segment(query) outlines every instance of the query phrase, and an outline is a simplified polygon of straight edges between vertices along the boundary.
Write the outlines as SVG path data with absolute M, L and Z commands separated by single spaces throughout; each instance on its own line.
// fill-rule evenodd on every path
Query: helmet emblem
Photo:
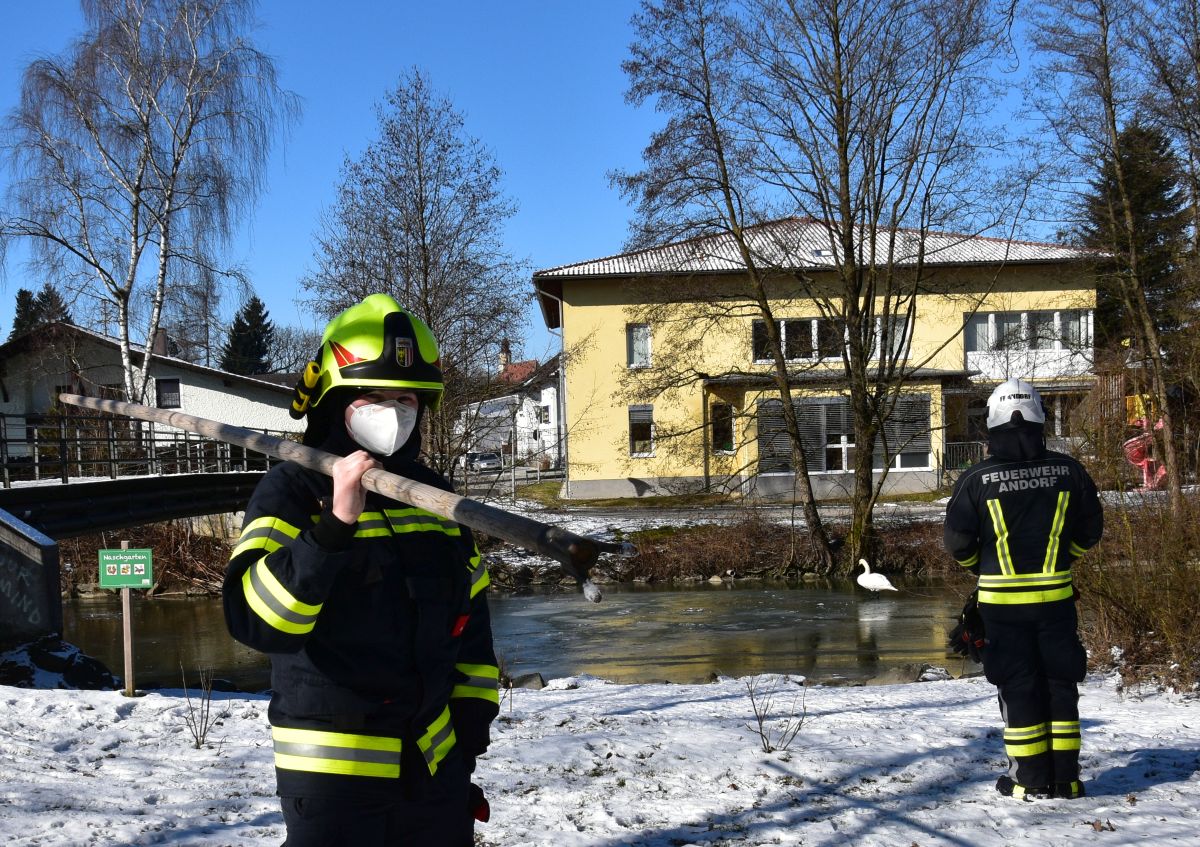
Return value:
M 334 341 L 329 341 L 330 347 L 339 368 L 342 368 L 355 363 L 365 361 L 365 360 L 355 355 L 343 346 Z
M 395 339 L 395 346 L 396 360 L 399 366 L 406 369 L 412 366 L 413 360 L 413 341 L 409 338 L 401 337 Z

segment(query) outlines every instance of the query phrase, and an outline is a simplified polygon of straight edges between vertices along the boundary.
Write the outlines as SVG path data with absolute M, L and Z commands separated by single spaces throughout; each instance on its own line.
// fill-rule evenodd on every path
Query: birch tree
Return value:
M 23 73 L 20 103 L 7 120 L 4 151 L 14 175 L 7 200 L 11 211 L 0 223 L 4 244 L 20 238 L 30 242 L 34 263 L 74 293 L 77 311 L 95 316 L 115 311 L 127 397 L 140 402 L 146 394 L 154 339 L 170 287 L 196 274 L 221 273 L 217 252 L 261 186 L 267 155 L 275 135 L 296 112 L 296 98 L 278 87 L 274 63 L 247 39 L 253 8 L 252 0 L 81 0 L 86 29 L 62 55 L 34 60 Z M 134 367 L 132 349 L 139 343 L 146 355 L 140 369 Z

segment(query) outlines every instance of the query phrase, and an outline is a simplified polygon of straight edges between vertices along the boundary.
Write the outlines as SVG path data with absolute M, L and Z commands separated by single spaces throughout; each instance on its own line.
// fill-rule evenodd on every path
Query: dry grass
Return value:
M 1182 690 L 1193 690 L 1200 682 L 1200 504 L 1188 499 L 1185 514 L 1176 520 L 1164 506 L 1111 507 L 1106 510 L 1106 538 L 1076 565 L 1076 584 L 1079 589 L 1082 629 L 1094 668 L 1116 668 L 1126 683 L 1156 683 Z
M 152 550 L 155 585 L 150 593 L 216 594 L 220 592 L 226 564 L 232 549 L 225 540 L 196 532 L 190 521 L 178 520 L 60 540 L 61 587 L 64 592 L 74 595 L 98 583 L 98 564 L 97 551 L 101 549 L 119 549 L 121 540 L 128 541 L 131 548 L 148 548 Z

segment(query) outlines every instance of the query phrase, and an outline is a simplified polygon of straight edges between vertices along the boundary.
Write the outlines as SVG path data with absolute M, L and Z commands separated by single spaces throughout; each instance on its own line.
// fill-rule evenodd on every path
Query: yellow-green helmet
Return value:
M 316 408 L 329 391 L 343 387 L 366 390 L 374 388 L 412 390 L 423 396 L 431 409 L 436 410 L 441 400 L 444 389 L 437 341 L 428 326 L 412 313 L 404 309 L 390 296 L 381 293 L 368 296 L 361 302 L 341 312 L 330 321 L 323 334 L 321 347 L 315 361 L 309 362 L 297 386 L 290 413 L 299 420 L 311 408 Z

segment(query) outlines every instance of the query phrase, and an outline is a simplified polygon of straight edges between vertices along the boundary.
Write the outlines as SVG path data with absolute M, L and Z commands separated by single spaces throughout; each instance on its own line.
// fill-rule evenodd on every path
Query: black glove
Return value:
M 486 823 L 490 818 L 490 806 L 481 788 L 477 784 L 471 783 L 469 791 L 469 804 L 472 817 L 477 821 Z
M 957 625 L 949 632 L 949 646 L 955 653 L 968 658 L 977 663 L 982 663 L 981 651 L 986 642 L 983 621 L 978 611 L 977 590 L 971 593 L 959 616 Z

